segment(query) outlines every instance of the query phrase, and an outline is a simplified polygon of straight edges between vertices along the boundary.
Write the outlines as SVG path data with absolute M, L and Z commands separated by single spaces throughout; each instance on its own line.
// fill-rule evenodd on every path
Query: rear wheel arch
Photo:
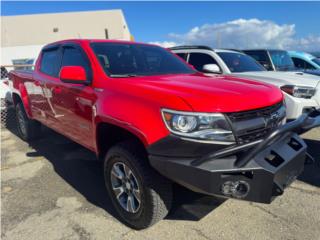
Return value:
M 16 93 L 12 93 L 12 96 L 14 105 L 16 105 L 20 102 L 22 103 L 25 110 L 29 118 L 32 118 L 32 115 L 29 102 L 29 98 L 26 90 L 24 86 L 20 84 L 19 89 L 19 91 L 20 95 Z
M 24 141 L 28 141 L 36 139 L 40 136 L 41 136 L 41 124 L 37 121 L 30 119 L 27 115 L 25 108 L 21 99 L 17 98 L 17 101 L 15 105 L 16 115 L 17 127 L 20 138 L 24 140 Z

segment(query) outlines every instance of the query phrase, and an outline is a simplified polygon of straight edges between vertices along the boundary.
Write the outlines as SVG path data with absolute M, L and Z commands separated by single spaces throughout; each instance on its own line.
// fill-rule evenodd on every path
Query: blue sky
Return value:
M 163 42 L 165 41 L 182 43 L 185 38 L 187 42 L 194 43 L 192 39 L 197 38 L 196 34 L 192 35 L 191 31 L 194 27 L 201 34 L 232 26 L 236 30 L 243 26 L 247 29 L 252 28 L 262 28 L 266 31 L 271 30 L 266 37 L 269 42 L 269 34 L 273 35 L 275 30 L 280 29 L 279 36 L 275 36 L 275 41 L 280 37 L 281 39 L 285 38 L 285 46 L 291 46 L 295 44 L 303 42 L 307 39 L 312 42 L 309 44 L 320 43 L 320 23 L 319 25 L 320 2 L 13 2 L 9 2 L 2 2 L 2 10 L 1 15 L 13 15 L 57 12 L 80 11 L 112 9 L 122 9 L 124 13 L 131 32 L 137 41 L 150 42 Z M 224 31 L 219 32 L 219 41 L 228 41 L 224 37 Z M 208 34 L 211 43 L 216 41 L 217 36 Z M 230 37 L 236 36 L 241 37 L 239 32 L 235 35 L 227 35 Z M 232 22 L 241 19 L 249 22 Z M 246 42 L 251 43 L 250 37 L 246 37 Z M 253 18 L 262 22 L 250 22 Z M 263 28 L 266 24 L 270 28 Z M 292 38 L 294 42 L 288 43 Z M 259 32 L 252 35 L 259 35 Z M 273 44 L 273 42 L 267 44 Z

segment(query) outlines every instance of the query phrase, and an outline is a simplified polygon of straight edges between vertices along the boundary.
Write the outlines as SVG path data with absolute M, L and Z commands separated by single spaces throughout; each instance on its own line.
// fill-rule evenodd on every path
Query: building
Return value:
M 31 15 L 7 16 L 1 17 L 1 49 L 2 53 L 1 60 L 1 65 L 11 65 L 32 63 L 37 56 L 41 48 L 46 44 L 63 39 L 76 38 L 109 39 L 114 39 L 131 40 L 131 35 L 122 10 L 107 10 L 105 11 L 72 12 L 62 13 L 38 14 Z

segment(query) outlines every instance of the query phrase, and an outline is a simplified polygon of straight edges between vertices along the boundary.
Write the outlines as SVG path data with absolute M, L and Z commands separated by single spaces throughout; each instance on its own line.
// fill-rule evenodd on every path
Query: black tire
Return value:
M 23 105 L 20 101 L 19 103 L 17 103 L 15 108 L 16 110 L 16 114 L 17 128 L 20 138 L 24 140 L 25 141 L 29 141 L 37 139 L 41 134 L 41 124 L 37 121 L 28 118 Z
M 111 148 L 106 155 L 104 165 L 104 173 L 106 188 L 114 206 L 122 221 L 130 227 L 138 230 L 150 227 L 151 226 L 164 218 L 168 213 L 171 207 L 172 197 L 172 183 L 167 179 L 163 177 L 150 166 L 147 157 L 147 155 L 140 145 L 130 142 L 123 142 Z M 128 166 L 136 178 L 140 189 L 141 197 L 140 206 L 136 213 L 129 212 L 123 208 L 118 200 L 112 187 L 111 175 L 112 168 L 117 163 L 123 163 Z

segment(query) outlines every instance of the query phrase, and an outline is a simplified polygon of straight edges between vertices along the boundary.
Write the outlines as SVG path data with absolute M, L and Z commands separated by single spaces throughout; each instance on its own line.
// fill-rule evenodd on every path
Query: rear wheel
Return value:
M 122 221 L 131 227 L 137 229 L 144 229 L 154 224 L 165 217 L 168 213 L 171 207 L 172 193 L 172 186 L 171 182 L 163 177 L 150 167 L 148 161 L 146 154 L 139 150 L 139 146 L 131 142 L 124 142 L 110 149 L 105 159 L 104 170 L 105 181 L 108 193 L 111 198 L 112 202 Z
M 25 111 L 23 104 L 20 101 L 16 106 L 16 115 L 17 127 L 19 135 L 24 141 L 28 141 L 33 140 L 37 138 L 41 135 L 41 124 L 35 120 L 29 119 Z

